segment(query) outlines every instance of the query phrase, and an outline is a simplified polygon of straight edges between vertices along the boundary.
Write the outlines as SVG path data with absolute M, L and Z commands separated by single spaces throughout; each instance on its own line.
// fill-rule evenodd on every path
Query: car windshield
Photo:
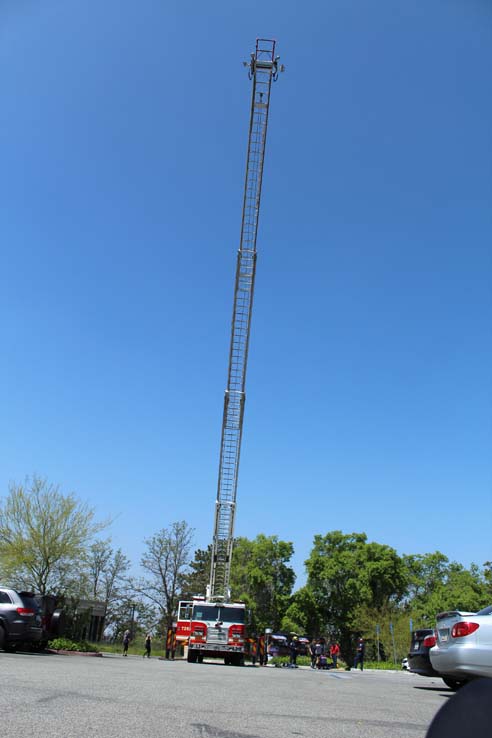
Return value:
M 476 615 L 479 616 L 492 615 L 492 605 L 489 606 L 477 612 Z
M 200 620 L 215 621 L 219 620 L 219 610 L 218 606 L 200 605 L 196 605 L 193 609 L 193 620 Z

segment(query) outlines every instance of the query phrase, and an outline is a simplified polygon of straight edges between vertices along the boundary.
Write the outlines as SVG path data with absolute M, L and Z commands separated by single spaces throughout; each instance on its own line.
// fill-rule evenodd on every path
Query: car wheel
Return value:
M 444 682 L 451 690 L 456 691 L 467 683 L 467 680 L 459 680 L 447 677 L 442 677 L 442 678 Z
M 1 624 L 0 626 L 0 649 L 5 649 L 6 635 L 4 627 Z

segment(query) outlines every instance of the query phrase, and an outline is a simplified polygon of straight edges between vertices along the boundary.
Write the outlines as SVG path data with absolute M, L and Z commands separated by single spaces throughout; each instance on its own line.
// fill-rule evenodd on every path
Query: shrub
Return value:
M 73 641 L 69 639 L 65 638 L 58 638 L 51 640 L 48 644 L 49 648 L 56 650 L 76 651 L 85 652 L 90 652 L 99 651 L 96 647 L 90 644 L 85 641 Z
M 268 663 L 274 666 L 280 667 L 284 666 L 288 666 L 290 662 L 290 656 L 276 656 L 271 658 Z M 298 666 L 310 666 L 312 660 L 307 656 L 298 656 L 296 662 Z

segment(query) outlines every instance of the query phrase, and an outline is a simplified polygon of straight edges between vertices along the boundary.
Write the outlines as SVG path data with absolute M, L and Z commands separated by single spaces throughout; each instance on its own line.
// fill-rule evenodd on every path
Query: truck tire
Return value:
M 2 624 L 0 624 L 0 649 L 4 650 L 5 649 L 6 639 L 6 633 L 4 628 Z
M 194 650 L 188 650 L 187 659 L 188 663 L 196 663 L 198 654 L 193 651 Z

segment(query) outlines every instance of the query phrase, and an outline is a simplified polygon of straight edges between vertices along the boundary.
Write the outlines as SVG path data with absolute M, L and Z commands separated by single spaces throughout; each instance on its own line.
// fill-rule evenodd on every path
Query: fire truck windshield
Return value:
M 235 623 L 244 623 L 244 608 L 238 607 L 229 607 L 221 605 L 209 605 L 195 604 L 193 610 L 193 620 L 232 622 Z

